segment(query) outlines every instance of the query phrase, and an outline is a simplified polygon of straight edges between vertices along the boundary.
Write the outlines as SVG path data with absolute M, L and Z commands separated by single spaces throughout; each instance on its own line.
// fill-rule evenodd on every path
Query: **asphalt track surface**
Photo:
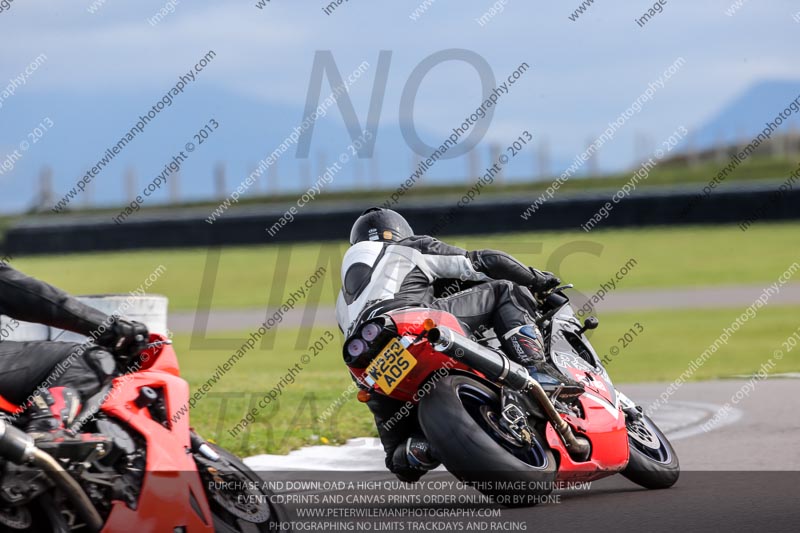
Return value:
M 590 488 L 580 487 L 554 492 L 546 503 L 527 508 L 505 508 L 484 502 L 474 489 L 454 486 L 455 479 L 446 472 L 436 470 L 422 479 L 425 483 L 398 489 L 391 474 L 379 470 L 381 455 L 379 448 L 358 451 L 359 468 L 336 468 L 336 461 L 309 460 L 321 447 L 304 449 L 285 456 L 258 456 L 247 460 L 267 480 L 333 480 L 382 482 L 388 490 L 338 490 L 314 485 L 276 492 L 287 504 L 282 507 L 298 530 L 346 531 L 350 530 L 387 531 L 574 531 L 583 529 L 595 531 L 797 531 L 800 514 L 800 403 L 797 396 L 800 379 L 769 379 L 761 381 L 738 379 L 683 384 L 652 416 L 672 441 L 681 463 L 682 474 L 676 485 L 666 490 L 648 491 L 617 475 L 593 482 Z M 366 494 L 386 494 L 383 504 L 341 505 L 337 508 L 371 509 L 373 513 L 395 513 L 404 517 L 339 517 L 326 525 L 323 518 L 298 518 L 298 509 L 321 506 L 292 502 L 291 498 L 328 494 Z M 642 405 L 649 405 L 666 391 L 668 384 L 625 385 L 624 392 Z M 396 494 L 433 501 L 419 503 L 387 503 Z M 727 404 L 731 406 L 713 427 L 702 428 Z M 461 495 L 465 503 L 445 502 L 444 493 Z M 450 489 L 439 490 L 435 482 L 450 483 Z M 477 516 L 488 510 L 500 516 Z
M 747 307 L 763 293 L 764 285 L 746 285 L 655 290 L 613 291 L 607 294 L 591 313 L 656 310 L 717 308 L 724 307 Z M 276 311 L 262 308 L 247 309 L 173 312 L 169 316 L 169 328 L 178 334 L 191 332 L 208 318 L 208 322 L 205 331 L 226 331 L 243 330 L 256 328 Z M 769 305 L 785 305 L 800 304 L 800 283 L 789 283 L 780 288 L 780 292 L 770 297 Z M 320 326 L 336 326 L 334 307 L 325 306 L 319 308 L 313 316 L 313 324 Z M 305 308 L 298 308 L 286 314 L 280 327 L 297 327 L 304 323 L 309 324 L 309 318 L 304 322 Z M 582 297 L 572 295 L 576 309 L 595 293 L 587 293 Z

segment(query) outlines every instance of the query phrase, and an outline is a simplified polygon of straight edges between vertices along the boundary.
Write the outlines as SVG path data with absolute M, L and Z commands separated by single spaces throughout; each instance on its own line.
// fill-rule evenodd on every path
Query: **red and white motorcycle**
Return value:
M 363 323 L 344 343 L 344 359 L 354 377 L 369 391 L 359 396 L 365 402 L 372 393 L 418 404 L 417 414 L 421 427 L 437 456 L 453 475 L 508 505 L 528 505 L 550 492 L 557 482 L 594 480 L 618 473 L 643 486 L 652 489 L 671 487 L 679 477 L 679 461 L 669 441 L 649 417 L 613 385 L 608 374 L 584 333 L 598 326 L 597 318 L 589 317 L 582 325 L 575 315 L 564 292 L 570 285 L 553 290 L 543 297 L 537 318 L 550 362 L 585 386 L 584 392 L 570 394 L 561 387 L 541 383 L 531 377 L 527 370 L 503 354 L 495 337 L 476 334 L 470 338 L 458 320 L 447 312 L 416 307 L 395 309 Z

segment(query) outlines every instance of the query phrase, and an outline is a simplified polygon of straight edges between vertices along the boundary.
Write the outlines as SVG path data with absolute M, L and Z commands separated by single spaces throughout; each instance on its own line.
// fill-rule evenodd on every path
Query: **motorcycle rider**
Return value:
M 494 250 L 467 251 L 424 235 L 415 235 L 407 221 L 394 210 L 376 207 L 365 210 L 352 227 L 349 248 L 342 259 L 342 289 L 338 296 L 336 308 L 337 320 L 342 331 L 349 334 L 363 321 L 395 308 L 406 306 L 421 306 L 445 311 L 455 315 L 471 332 L 487 326 L 492 326 L 507 356 L 530 370 L 532 376 L 544 383 L 561 384 L 573 388 L 582 386 L 561 372 L 546 360 L 541 334 L 533 319 L 537 304 L 532 294 L 546 291 L 559 285 L 560 280 L 552 274 L 527 267 L 506 253 Z M 439 464 L 422 434 L 415 416 L 406 416 L 385 425 L 405 403 L 374 393 L 367 404 L 373 414 L 386 455 L 386 466 L 402 481 L 415 482 L 426 472 Z M 481 283 L 443 298 L 435 298 L 434 283 L 442 280 L 455 280 Z
M 115 357 L 135 356 L 145 348 L 149 337 L 147 329 L 143 324 L 108 315 L 84 304 L 53 286 L 25 275 L 0 261 L 0 313 L 19 320 L 39 323 L 63 329 L 91 337 L 96 344 L 41 341 L 26 342 L 0 341 L 0 394 L 7 400 L 21 406 L 28 419 L 27 431 L 35 433 L 41 438 L 53 438 L 64 434 L 63 429 L 72 422 L 80 410 L 81 403 L 96 393 L 111 380 L 115 365 Z

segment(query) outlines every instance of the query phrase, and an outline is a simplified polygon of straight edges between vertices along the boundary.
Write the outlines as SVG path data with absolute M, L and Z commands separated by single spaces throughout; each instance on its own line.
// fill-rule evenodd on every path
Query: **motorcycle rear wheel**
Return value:
M 557 471 L 557 464 L 553 454 L 537 430 L 531 427 L 531 445 L 524 445 L 498 424 L 501 400 L 496 390 L 466 375 L 449 375 L 440 380 L 432 391 L 420 402 L 418 414 L 420 424 L 436 455 L 450 472 L 462 481 L 472 485 L 494 502 L 510 507 L 533 506 L 552 491 Z

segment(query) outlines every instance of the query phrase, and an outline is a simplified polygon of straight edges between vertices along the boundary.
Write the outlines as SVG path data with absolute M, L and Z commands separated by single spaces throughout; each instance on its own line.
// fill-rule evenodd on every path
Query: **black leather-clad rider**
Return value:
M 26 430 L 46 436 L 56 436 L 70 424 L 80 410 L 81 402 L 95 394 L 111 379 L 115 366 L 114 356 L 132 356 L 144 349 L 148 340 L 148 329 L 142 324 L 107 315 L 86 305 L 51 285 L 25 275 L 0 261 L 0 313 L 19 320 L 44 324 L 95 338 L 95 344 L 42 341 L 22 342 L 0 341 L 0 393 L 6 400 L 25 407 L 23 415 L 30 420 Z
M 446 311 L 454 315 L 472 332 L 488 325 L 493 328 L 505 352 L 510 358 L 528 368 L 532 375 L 580 388 L 578 383 L 563 374 L 546 360 L 541 334 L 533 319 L 537 304 L 531 292 L 538 293 L 557 287 L 560 282 L 553 274 L 528 267 L 502 251 L 490 250 L 469 251 L 447 244 L 429 236 L 415 235 L 407 221 L 397 211 L 381 208 L 370 208 L 354 222 L 350 237 L 351 246 L 344 255 L 342 267 L 342 288 L 336 304 L 337 321 L 344 332 L 349 333 L 362 321 L 389 309 L 402 306 L 420 306 Z M 405 403 L 374 393 L 367 404 L 373 414 L 386 456 L 386 466 L 403 481 L 416 481 L 427 471 L 439 465 L 422 434 L 415 413 L 402 417 L 394 416 Z M 434 284 L 442 279 L 479 283 L 444 298 L 436 298 Z

